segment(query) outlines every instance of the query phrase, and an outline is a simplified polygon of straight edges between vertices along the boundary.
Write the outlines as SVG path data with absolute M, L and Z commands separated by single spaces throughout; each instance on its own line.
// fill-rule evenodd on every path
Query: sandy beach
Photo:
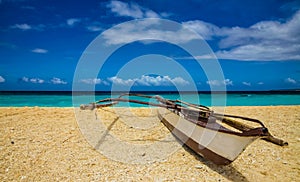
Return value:
M 74 108 L 46 108 L 40 107 L 0 108 L 0 181 L 133 181 L 290 181 L 300 181 L 300 106 L 254 106 L 252 107 L 226 107 L 226 113 L 256 118 L 263 121 L 273 135 L 288 142 L 289 146 L 281 147 L 262 140 L 257 140 L 253 143 L 231 164 L 227 166 L 218 166 L 200 157 L 187 148 L 182 147 L 168 136 L 169 132 L 166 128 L 158 119 L 153 109 L 141 108 L 119 109 L 107 108 L 99 110 L 95 113 L 90 111 L 75 111 L 81 113 L 75 117 Z M 152 146 L 155 141 L 163 141 L 167 144 L 159 143 L 163 147 L 159 148 L 154 147 L 142 148 L 136 153 L 129 154 L 134 158 L 128 158 L 125 151 L 105 143 L 105 136 L 112 136 L 123 142 L 132 145 Z M 96 117 L 108 130 L 102 132 L 97 144 L 98 148 L 94 149 L 85 138 L 97 136 L 97 130 L 88 133 L 76 120 L 87 121 L 86 125 Z M 111 151 L 99 152 L 102 148 L 110 148 L 112 153 L 117 151 L 118 156 L 106 155 Z M 158 153 L 162 158 L 150 156 L 151 150 Z M 168 151 L 172 146 L 177 149 Z M 169 155 L 163 155 L 165 149 Z M 139 161 L 145 158 L 144 162 Z M 121 156 L 121 160 L 116 158 Z

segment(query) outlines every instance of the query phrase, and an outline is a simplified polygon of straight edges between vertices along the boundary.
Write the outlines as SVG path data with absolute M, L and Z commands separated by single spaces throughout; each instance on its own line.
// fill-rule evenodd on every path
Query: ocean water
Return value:
M 261 106 L 284 105 L 300 105 L 300 93 L 291 93 L 293 94 L 286 93 L 282 94 L 274 93 L 265 93 L 238 93 L 216 94 L 206 94 L 208 93 L 200 94 L 193 94 L 189 93 L 185 94 L 171 93 L 164 93 L 158 94 L 163 97 L 169 99 L 179 99 L 187 102 L 209 106 Z M 69 93 L 65 94 L 55 94 L 31 93 L 25 92 L 27 93 L 0 93 L 0 107 L 19 107 L 28 106 L 30 107 L 34 106 L 45 107 L 77 107 L 81 104 L 85 104 L 106 98 L 113 97 L 118 97 L 118 94 L 113 95 L 109 94 L 95 94 L 97 95 L 82 94 L 75 96 Z M 125 107 L 129 106 L 134 107 L 145 107 L 145 105 L 122 103 L 116 106 Z M 147 99 L 141 99 L 144 101 L 148 101 L 155 102 L 155 100 Z M 147 93 L 147 95 L 154 95 L 156 94 Z

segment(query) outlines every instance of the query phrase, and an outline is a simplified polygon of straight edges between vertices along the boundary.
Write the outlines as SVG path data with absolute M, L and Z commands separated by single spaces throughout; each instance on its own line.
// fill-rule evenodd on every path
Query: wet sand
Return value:
M 33 107 L 11 108 L 0 108 L 0 181 L 73 181 L 77 180 L 90 181 L 299 181 L 300 177 L 300 106 L 277 106 L 252 107 L 226 107 L 226 113 L 253 117 L 262 121 L 274 136 L 288 141 L 289 145 L 284 147 L 277 146 L 262 140 L 256 140 L 231 164 L 227 166 L 218 166 L 200 157 L 187 148 L 182 146 L 169 135 L 169 131 L 165 127 L 158 119 L 154 109 L 137 108 L 129 109 L 120 108 L 116 109 L 108 108 L 96 112 L 85 111 L 77 113 L 77 120 L 86 121 L 86 126 L 95 126 L 90 121 L 96 118 L 95 122 L 101 122 L 108 130 L 97 132 L 97 130 L 89 132 L 82 127 L 82 123 L 77 123 L 73 108 L 49 108 Z M 131 146 L 145 146 L 131 152 L 115 143 L 104 143 L 111 135 L 121 143 L 125 143 Z M 93 148 L 85 138 L 98 136 L 100 134 Z M 158 146 L 150 148 L 158 141 L 162 141 Z M 109 150 L 101 153 L 101 147 Z M 158 156 L 151 156 L 152 153 L 158 153 Z M 110 152 L 119 156 L 110 156 Z

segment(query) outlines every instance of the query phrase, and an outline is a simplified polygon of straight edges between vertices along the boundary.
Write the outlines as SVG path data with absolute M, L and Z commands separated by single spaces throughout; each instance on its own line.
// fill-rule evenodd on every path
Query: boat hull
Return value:
M 195 124 L 189 121 L 169 110 L 164 108 L 158 108 L 158 115 L 163 124 L 184 144 L 190 148 L 195 152 L 200 155 L 216 164 L 221 165 L 225 165 L 229 164 L 237 158 L 245 149 L 245 148 L 255 140 L 259 138 L 259 136 L 239 136 L 225 132 L 221 132 L 217 130 L 209 129 Z

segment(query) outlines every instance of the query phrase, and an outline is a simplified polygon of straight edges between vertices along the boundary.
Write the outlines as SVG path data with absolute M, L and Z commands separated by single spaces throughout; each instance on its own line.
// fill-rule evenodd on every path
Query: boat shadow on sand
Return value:
M 188 152 L 195 157 L 195 159 L 199 161 L 203 164 L 204 164 L 208 167 L 214 171 L 218 173 L 227 179 L 231 181 L 239 182 L 243 181 L 244 182 L 248 182 L 248 179 L 231 164 L 227 165 L 217 165 L 205 159 L 196 153 L 187 146 L 183 144 L 183 148 Z
M 175 140 L 180 143 L 185 150 L 189 153 L 197 160 L 208 167 L 214 171 L 218 173 L 227 179 L 231 181 L 239 182 L 242 181 L 248 182 L 248 179 L 231 164 L 227 165 L 217 165 L 205 159 L 199 155 L 187 146 L 180 141 L 179 139 L 174 136 Z M 122 113 L 123 114 L 118 113 L 121 114 L 113 120 L 109 125 L 101 138 L 100 138 L 95 147 L 95 149 L 99 149 L 99 148 L 105 140 L 106 137 L 109 133 L 112 128 L 120 118 L 121 117 L 133 117 Z M 102 109 L 102 111 L 104 111 L 115 114 L 113 111 Z M 96 117 L 98 116 L 96 115 L 95 115 Z

